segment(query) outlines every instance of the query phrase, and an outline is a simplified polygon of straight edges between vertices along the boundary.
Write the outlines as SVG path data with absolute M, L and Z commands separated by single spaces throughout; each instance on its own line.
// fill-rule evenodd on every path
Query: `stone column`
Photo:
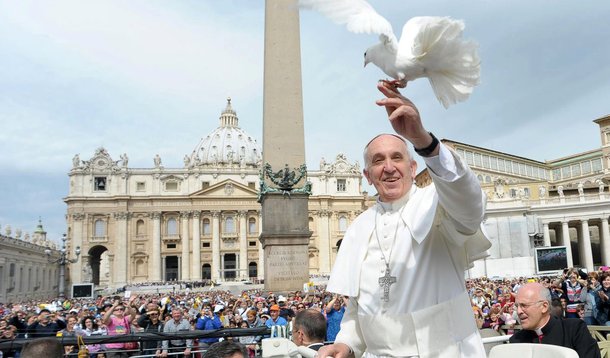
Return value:
M 264 253 L 263 245 L 259 243 L 258 248 L 258 258 L 259 256 L 258 262 L 257 273 L 258 279 L 264 279 L 264 272 L 265 272 L 264 268 L 265 264 Z M 262 212 L 259 211 L 258 214 L 258 221 L 257 223 L 258 225 L 259 241 L 262 230 Z
M 187 211 L 180 213 L 181 221 L 181 241 L 182 253 L 180 263 L 181 261 L 181 280 L 190 280 L 190 247 L 189 230 L 188 225 L 191 212 Z
M 150 274 L 149 279 L 153 281 L 162 281 L 162 273 L 165 263 L 163 259 L 163 266 L 161 263 L 161 222 L 160 220 L 161 216 L 161 212 L 153 212 L 151 216 L 153 220 L 152 241 L 152 250 L 151 259 L 149 265 L 149 270 Z
M 218 280 L 220 276 L 219 277 L 219 273 L 220 265 L 219 267 L 220 253 L 220 234 L 219 230 L 220 226 L 220 221 L 219 219 L 220 215 L 220 211 L 212 211 L 212 261 L 211 274 L 212 280 Z
M 331 269 L 330 263 L 331 261 L 331 244 L 330 221 L 330 217 L 331 213 L 327 210 L 320 210 L 318 213 L 318 230 L 319 248 L 319 273 L 325 274 L 330 273 Z
M 299 12 L 297 0 L 266 0 L 265 5 L 264 99 L 263 104 L 263 163 L 270 166 L 276 172 L 284 168 L 297 171 L 300 166 L 306 164 L 305 153 L 302 95 Z M 309 282 L 308 251 L 308 244 L 311 233 L 308 228 L 308 194 L 292 192 L 288 197 L 279 192 L 263 193 L 261 200 L 263 224 L 260 240 L 265 251 L 265 289 L 276 291 L 300 290 L 305 282 Z M 301 189 L 305 184 L 306 178 L 302 178 L 300 182 L 288 186 Z M 264 184 L 275 187 L 270 180 L 264 179 Z
M 239 275 L 238 277 L 243 279 L 248 277 L 248 255 L 247 250 L 248 250 L 247 227 L 247 211 L 239 211 L 238 215 L 239 221 L 239 258 L 238 268 L 246 271 L 239 271 Z
M 224 255 L 220 255 L 220 267 L 224 270 L 225 264 L 224 259 L 225 259 Z M 221 280 L 224 280 L 226 276 L 226 273 L 223 271 L 222 273 L 219 273 L 219 276 Z
M 582 248 L 580 257 L 581 259 L 581 265 L 585 264 L 584 265 L 587 270 L 593 271 L 594 267 L 592 251 L 589 231 L 588 220 L 581 220 L 581 235 L 580 239 L 582 242 Z
M 182 257 L 180 256 L 178 256 L 178 271 L 179 275 L 178 280 L 179 281 L 183 280 L 182 273 L 183 275 L 182 266 Z
M 601 222 L 600 239 L 601 247 L 602 265 L 606 266 L 610 265 L 610 233 L 608 219 L 607 217 L 601 217 Z
M 108 286 L 111 287 L 115 287 L 115 281 L 114 279 L 116 270 L 117 270 L 114 265 L 115 261 L 115 255 L 113 254 L 109 254 L 107 255 L 108 259 L 108 265 L 112 274 L 108 274 Z M 100 276 L 101 277 L 101 273 Z M 100 279 L 101 282 L 101 278 Z
M 115 265 L 111 266 L 114 272 L 113 273 L 115 278 L 114 283 L 117 286 L 122 286 L 128 283 L 128 261 L 129 247 L 127 237 L 127 221 L 130 213 L 125 212 L 119 212 L 114 214 L 116 229 L 116 238 L 114 243 Z
M 550 247 L 551 245 L 549 228 L 549 224 L 547 223 L 543 223 L 543 243 L 544 247 Z
M 162 279 L 165 280 L 167 275 L 166 274 L 166 257 L 164 256 L 160 259 L 162 260 L 161 275 Z
M 82 268 L 81 273 L 82 271 L 81 280 L 79 281 L 72 281 L 77 283 L 79 282 L 86 283 L 88 283 L 93 282 L 92 278 L 91 260 L 91 256 L 90 256 L 86 254 L 81 254 Z
M 86 252 L 87 248 L 84 247 L 83 243 L 86 242 L 86 234 L 83 229 L 83 220 L 85 217 L 85 215 L 81 213 L 77 213 L 72 215 L 72 229 L 71 238 L 72 244 L 72 248 L 74 251 L 78 245 L 83 251 L 83 257 L 86 256 Z M 78 260 L 72 267 L 72 270 L 70 270 L 70 278 L 73 283 L 79 283 L 83 282 L 82 271 L 84 266 L 82 260 Z
M 569 225 L 568 221 L 562 221 L 562 244 L 566 246 L 567 261 L 568 267 L 573 267 L 573 259 L 571 247 L 571 241 L 569 231 Z
M 191 279 L 199 281 L 202 279 L 201 270 L 201 242 L 200 225 L 201 221 L 200 216 L 201 213 L 198 211 L 194 211 L 193 214 L 192 229 L 193 227 L 193 256 L 191 272 Z

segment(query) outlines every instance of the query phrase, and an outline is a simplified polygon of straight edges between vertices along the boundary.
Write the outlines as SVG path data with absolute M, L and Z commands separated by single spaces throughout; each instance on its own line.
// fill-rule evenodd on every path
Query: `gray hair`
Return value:
M 400 140 L 405 146 L 405 150 L 410 160 L 414 157 L 411 154 L 408 143 L 407 142 L 404 138 L 398 135 L 389 133 L 381 133 L 372 138 L 365 146 L 363 151 L 364 167 L 365 169 L 369 167 L 370 163 L 369 157 L 368 154 L 368 149 L 371 143 L 376 139 L 382 136 L 383 136 L 387 135 L 392 136 Z
M 551 294 L 549 289 L 543 286 L 542 286 L 539 292 L 540 300 L 545 301 L 547 301 L 549 305 L 550 308 L 552 300 Z

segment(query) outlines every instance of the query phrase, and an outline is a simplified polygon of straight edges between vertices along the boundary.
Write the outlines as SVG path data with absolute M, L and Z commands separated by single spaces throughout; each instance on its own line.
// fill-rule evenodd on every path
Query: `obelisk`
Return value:
M 311 234 L 308 227 L 308 190 L 306 186 L 306 176 L 297 182 L 294 178 L 304 174 L 305 157 L 300 50 L 300 36 L 299 11 L 297 0 L 266 0 L 265 5 L 264 99 L 263 110 L 263 172 L 261 179 L 262 231 L 260 237 L 265 256 L 265 289 L 275 291 L 300 290 L 309 277 L 308 245 Z

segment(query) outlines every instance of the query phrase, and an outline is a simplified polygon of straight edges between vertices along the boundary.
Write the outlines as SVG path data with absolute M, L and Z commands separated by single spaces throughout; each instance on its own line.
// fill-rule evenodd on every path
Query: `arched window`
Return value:
M 94 236 L 97 237 L 102 237 L 106 236 L 106 224 L 103 220 L 99 219 L 97 219 L 94 224 Z
M 309 226 L 309 230 L 311 231 L 315 231 L 314 228 L 314 219 L 311 217 L 309 217 L 308 222 Z
M 178 233 L 177 226 L 177 222 L 175 218 L 169 218 L 167 222 L 167 234 L 170 235 L 177 235 Z
M 234 219 L 232 216 L 228 216 L 225 220 L 225 233 L 235 233 L 235 224 Z
M 145 234 L 145 228 L 144 221 L 141 219 L 139 219 L 136 223 L 136 235 L 141 235 Z
M 257 227 L 256 219 L 254 218 L 249 218 L 248 223 L 248 230 L 250 234 L 254 234 L 258 232 Z
M 344 216 L 340 216 L 339 219 L 339 231 L 342 232 L 346 231 L 347 227 L 347 218 Z
M 204 218 L 202 222 L 202 229 L 203 235 L 211 235 L 211 230 L 210 221 L 208 218 Z

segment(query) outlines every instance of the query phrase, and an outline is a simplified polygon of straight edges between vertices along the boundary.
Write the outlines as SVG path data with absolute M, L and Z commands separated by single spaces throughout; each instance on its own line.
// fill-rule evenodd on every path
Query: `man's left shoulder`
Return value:
M 578 329 L 576 330 L 582 329 L 586 329 L 588 332 L 588 329 L 585 322 L 582 320 L 578 318 L 564 318 L 563 320 L 564 326 L 566 326 L 570 328 L 571 329 Z

